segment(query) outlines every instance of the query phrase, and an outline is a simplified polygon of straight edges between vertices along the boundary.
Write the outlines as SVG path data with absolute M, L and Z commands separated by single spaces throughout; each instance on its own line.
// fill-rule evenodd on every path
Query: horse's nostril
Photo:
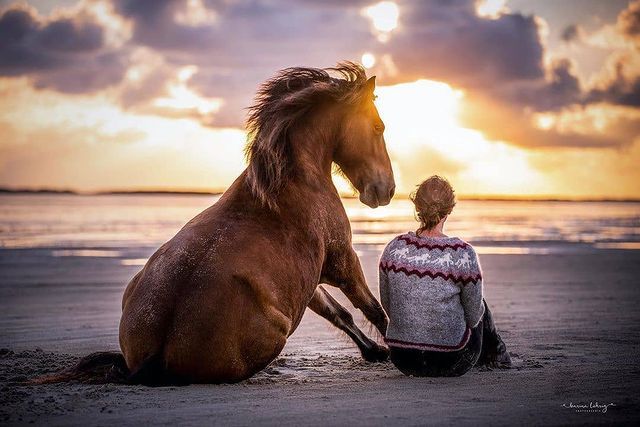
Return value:
M 395 185 L 391 187 L 389 191 L 389 199 L 390 201 L 393 197 L 395 193 Z

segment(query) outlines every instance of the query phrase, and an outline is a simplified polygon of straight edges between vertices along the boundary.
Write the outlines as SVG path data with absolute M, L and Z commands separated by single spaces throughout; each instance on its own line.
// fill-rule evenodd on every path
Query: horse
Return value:
M 173 238 L 161 246 L 127 285 L 123 298 L 118 338 L 122 352 L 100 352 L 87 356 L 74 368 L 38 381 L 49 382 L 77 379 L 93 382 L 117 382 L 154 385 L 199 383 L 234 383 L 248 378 L 265 368 L 280 354 L 289 336 L 296 330 L 307 307 L 346 333 L 356 343 L 364 359 L 373 363 L 388 358 L 388 349 L 366 336 L 354 323 L 352 315 L 332 297 L 322 284 L 338 288 L 384 336 L 389 319 L 368 287 L 352 242 L 350 223 L 331 177 L 335 164 L 358 192 L 360 201 L 372 209 L 389 203 L 396 187 L 383 133 L 385 128 L 374 103 L 375 76 L 368 79 L 363 66 L 345 61 L 332 68 L 286 68 L 261 85 L 247 116 L 248 141 L 245 152 L 249 164 L 217 202 L 189 221 Z
M 419 262 L 423 263 L 432 261 L 431 260 L 431 255 L 428 253 L 424 253 L 422 254 L 413 256 L 406 258 L 409 260 L 415 262 Z
M 453 263 L 453 261 L 452 257 L 450 253 L 446 253 L 440 257 L 436 259 L 435 258 L 434 264 L 441 266 L 447 266 L 447 267 Z
M 455 264 L 457 267 L 466 268 L 470 268 L 471 266 L 471 260 L 468 253 L 466 251 L 462 256 Z

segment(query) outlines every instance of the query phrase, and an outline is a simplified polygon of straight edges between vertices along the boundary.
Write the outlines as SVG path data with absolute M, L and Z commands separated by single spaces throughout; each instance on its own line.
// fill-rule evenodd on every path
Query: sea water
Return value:
M 185 223 L 207 207 L 216 202 L 219 196 L 207 195 L 50 195 L 15 194 L 0 196 L 0 248 L 53 248 L 58 256 L 70 255 L 110 256 L 109 248 L 158 246 L 172 237 Z M 473 243 L 481 253 L 524 253 L 580 249 L 640 249 L 640 202 L 501 201 L 462 200 L 458 202 L 447 224 L 446 232 Z M 396 235 L 417 228 L 411 202 L 405 198 L 398 197 L 390 205 L 373 209 L 363 205 L 356 199 L 344 199 L 344 205 L 351 222 L 354 244 L 383 245 Z

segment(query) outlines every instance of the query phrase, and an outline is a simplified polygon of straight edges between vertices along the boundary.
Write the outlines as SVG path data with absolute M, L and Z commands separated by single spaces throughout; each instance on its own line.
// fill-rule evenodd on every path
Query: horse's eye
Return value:
M 379 134 L 381 134 L 383 133 L 385 129 L 385 125 L 382 123 L 377 123 L 374 127 L 375 132 Z

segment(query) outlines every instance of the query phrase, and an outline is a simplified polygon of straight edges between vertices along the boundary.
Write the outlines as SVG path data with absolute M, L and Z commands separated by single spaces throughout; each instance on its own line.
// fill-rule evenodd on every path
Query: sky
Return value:
M 459 195 L 476 196 L 598 198 L 640 198 L 640 1 L 605 0 L 425 0 L 370 1 L 354 0 L 162 0 L 0 1 L 0 186 L 15 188 L 47 188 L 83 191 L 154 189 L 177 190 L 224 190 L 244 168 L 244 116 L 258 86 L 280 69 L 292 66 L 330 67 L 342 60 L 360 61 L 378 81 L 376 104 L 386 125 L 385 136 L 400 194 L 411 192 L 420 181 L 435 173 L 448 177 Z M 348 195 L 349 185 L 336 176 L 337 187 Z

